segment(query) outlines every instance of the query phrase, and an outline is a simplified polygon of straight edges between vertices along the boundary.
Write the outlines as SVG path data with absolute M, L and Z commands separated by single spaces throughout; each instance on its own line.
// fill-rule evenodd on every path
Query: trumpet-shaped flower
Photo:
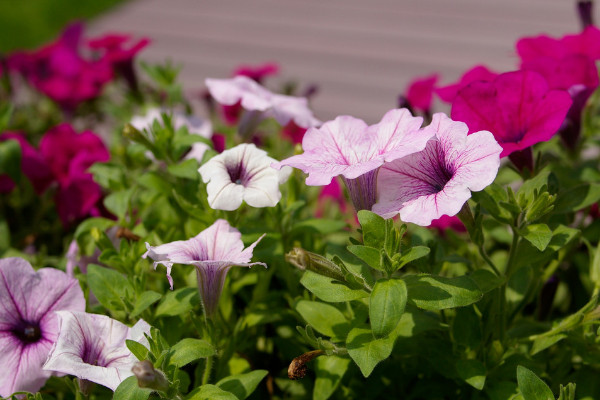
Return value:
M 465 122 L 469 127 L 470 132 L 485 130 L 493 132 L 494 136 L 503 149 L 501 157 L 507 156 L 514 152 L 525 149 L 536 143 L 549 140 L 557 131 L 563 122 L 572 102 L 568 93 L 564 91 L 550 90 L 544 78 L 534 71 L 516 71 L 499 75 L 493 82 L 477 81 L 459 91 L 453 105 L 451 115 L 453 119 Z
M 194 265 L 197 271 L 198 287 L 204 308 L 207 316 L 213 315 L 216 310 L 227 272 L 231 266 L 238 266 L 267 265 L 261 262 L 250 262 L 254 248 L 264 235 L 244 250 L 244 245 L 239 231 L 229 225 L 228 221 L 220 219 L 193 238 L 183 241 L 177 241 L 157 246 L 151 246 L 146 242 L 147 251 L 142 257 L 149 257 L 153 260 L 155 269 L 158 264 L 163 264 L 167 270 L 167 276 L 172 290 L 173 282 L 170 274 L 173 264 L 181 264 Z
M 308 106 L 307 98 L 289 96 L 272 93 L 252 79 L 248 77 L 239 75 L 231 79 L 206 79 L 206 84 L 210 93 L 216 101 L 224 105 L 232 106 L 239 102 L 245 110 L 262 112 L 264 117 L 273 117 L 280 125 L 285 126 L 291 121 L 301 127 L 307 128 L 319 125 L 320 121 L 314 117 Z
M 406 90 L 405 95 L 406 100 L 412 109 L 421 111 L 429 114 L 433 98 L 434 87 L 439 77 L 436 73 L 429 76 L 416 78 L 410 82 Z
M 378 174 L 378 202 L 372 207 L 374 212 L 388 219 L 399 213 L 402 221 L 414 223 L 423 226 L 429 226 L 432 221 L 445 215 L 453 216 L 459 212 L 463 205 L 471 196 L 471 191 L 480 191 L 493 182 L 499 168 L 499 155 L 502 150 L 490 132 L 484 131 L 476 132 L 467 136 L 468 128 L 464 123 L 453 121 L 441 112 L 433 116 L 432 123 L 424 129 L 432 132 L 435 136 L 422 151 L 383 165 Z
M 498 74 L 490 70 L 483 65 L 478 65 L 465 72 L 458 82 L 442 87 L 438 87 L 436 90 L 436 94 L 445 102 L 452 103 L 456 97 L 458 92 L 459 91 L 471 83 L 477 81 L 483 81 L 488 82 L 494 80 Z
M 145 321 L 140 320 L 131 328 L 107 316 L 82 312 L 68 311 L 60 311 L 56 313 L 60 321 L 60 330 L 55 344 L 52 349 L 44 366 L 44 370 L 74 375 L 80 379 L 97 383 L 107 387 L 114 391 L 122 381 L 133 374 L 131 370 L 137 359 L 126 346 L 126 340 L 133 340 L 149 346 L 144 333 L 150 334 L 150 327 Z
M 231 149 L 227 150 L 211 159 L 202 166 L 198 170 L 207 186 L 208 202 L 211 208 L 225 210 L 235 210 L 241 205 L 242 201 L 253 207 L 273 207 L 278 203 L 281 197 L 279 185 L 287 180 L 291 172 L 291 168 L 286 168 L 280 171 L 275 170 L 270 165 L 278 161 L 268 156 L 264 150 L 259 149 L 253 144 L 241 144 Z
M 407 109 L 397 109 L 387 112 L 378 124 L 369 127 L 364 121 L 350 116 L 340 116 L 318 128 L 308 129 L 301 144 L 305 153 L 291 157 L 273 165 L 276 169 L 285 166 L 292 166 L 309 174 L 305 184 L 317 186 L 329 184 L 334 176 L 342 175 L 350 193 L 354 205 L 357 210 L 366 209 L 370 210 L 375 201 L 377 171 L 383 164 L 419 151 L 423 149 L 433 132 L 419 129 L 423 121 L 422 117 L 413 117 Z
M 7 258 L 0 260 L 0 331 L 0 363 L 4 370 L 0 377 L 0 397 L 6 397 L 17 391 L 29 391 L 34 392 L 40 389 L 51 375 L 51 371 L 44 371 L 42 367 L 58 335 L 59 325 L 54 311 L 63 310 L 83 311 L 85 307 L 85 298 L 77 280 L 69 277 L 59 269 L 45 268 L 35 271 L 28 262 L 20 258 Z

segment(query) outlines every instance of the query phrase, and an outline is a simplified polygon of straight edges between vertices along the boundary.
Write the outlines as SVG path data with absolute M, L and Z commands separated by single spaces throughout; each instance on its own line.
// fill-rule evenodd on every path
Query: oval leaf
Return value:
M 465 306 L 476 302 L 482 298 L 483 294 L 475 282 L 469 276 L 463 276 L 451 278 L 444 277 L 427 274 L 420 274 L 418 275 L 408 275 L 401 278 L 405 281 L 408 291 L 408 299 L 418 307 L 428 310 L 438 310 Z
M 384 279 L 376 282 L 370 297 L 369 314 L 371 326 L 373 333 L 376 338 L 381 338 L 386 336 L 395 329 L 400 321 L 406 305 L 407 299 L 407 289 L 404 281 L 397 279 Z

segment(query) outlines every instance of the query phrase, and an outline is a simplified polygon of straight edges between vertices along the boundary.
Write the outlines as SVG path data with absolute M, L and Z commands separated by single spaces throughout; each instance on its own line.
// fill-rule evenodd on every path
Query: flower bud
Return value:
M 132 371 L 136 377 L 140 388 L 148 388 L 161 391 L 165 391 L 169 388 L 169 383 L 163 372 L 154 368 L 151 362 L 147 360 L 143 360 L 134 364 Z
M 301 270 L 308 270 L 316 273 L 325 276 L 341 281 L 345 281 L 345 278 L 341 268 L 333 262 L 322 256 L 305 250 L 301 248 L 295 248 L 285 255 L 285 260 Z

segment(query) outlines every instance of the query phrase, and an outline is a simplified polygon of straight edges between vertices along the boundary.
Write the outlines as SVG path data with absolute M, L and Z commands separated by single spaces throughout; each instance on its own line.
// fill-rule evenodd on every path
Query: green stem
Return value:
M 205 366 L 202 377 L 202 385 L 208 384 L 210 380 L 211 373 L 213 361 L 213 356 L 208 356 L 210 357 L 205 358 Z
M 469 203 L 465 203 L 461 210 L 457 215 L 461 221 L 465 226 L 470 237 L 472 242 L 477 246 L 479 254 L 482 258 L 490 267 L 497 276 L 502 275 L 498 269 L 490 258 L 485 251 L 483 243 L 483 233 L 480 229 L 480 227 L 476 226 L 474 217 L 468 204 Z

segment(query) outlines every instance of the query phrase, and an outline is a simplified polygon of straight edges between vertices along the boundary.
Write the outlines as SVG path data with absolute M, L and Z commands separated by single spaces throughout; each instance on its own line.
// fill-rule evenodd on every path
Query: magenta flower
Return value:
M 411 81 L 408 86 L 405 93 L 405 97 L 408 104 L 413 110 L 418 110 L 427 114 L 430 112 L 435 84 L 440 77 L 436 74 L 430 75 L 431 76 L 417 78 Z
M 25 136 L 19 133 L 7 132 L 0 135 L 0 142 L 6 140 L 15 140 L 19 142 L 21 149 L 21 169 L 23 173 L 30 181 L 35 191 L 38 195 L 42 194 L 50 185 L 55 179 L 46 162 L 43 156 L 26 140 Z M 0 190 L 0 192 L 10 192 L 14 187 L 14 182 L 7 176 L 1 176 L 0 180 L 5 182 L 5 186 Z
M 262 83 L 263 79 L 269 76 L 277 75 L 279 72 L 279 65 L 276 63 L 270 62 L 255 66 L 247 65 L 241 65 L 236 68 L 233 73 L 233 76 L 244 76 L 248 77 L 252 79 L 258 83 Z
M 435 88 L 436 94 L 445 102 L 452 103 L 456 97 L 457 93 L 472 82 L 481 81 L 489 82 L 494 80 L 499 75 L 482 65 L 477 65 L 463 74 L 463 75 L 458 82 L 442 87 Z
M 339 207 L 341 212 L 345 212 L 347 207 L 346 199 L 345 199 L 342 188 L 338 180 L 334 178 L 328 185 L 323 186 L 319 195 L 315 215 L 317 217 L 321 217 L 328 204 L 331 203 L 337 204 Z
M 77 376 L 81 380 L 94 382 L 107 387 L 114 391 L 125 378 L 133 375 L 131 369 L 138 360 L 129 350 L 126 345 L 126 340 L 133 340 L 150 347 L 143 333 L 150 334 L 150 327 L 145 321 L 140 320 L 131 328 L 107 316 L 73 311 L 60 311 L 56 313 L 60 322 L 60 329 L 55 343 L 43 367 L 45 371 L 50 371 Z
M 484 131 L 476 132 L 467 136 L 469 128 L 463 123 L 454 121 L 441 112 L 433 115 L 432 123 L 423 130 L 432 132 L 436 136 L 428 142 L 424 150 L 382 165 L 378 175 L 378 201 L 371 210 L 385 218 L 390 218 L 399 213 L 402 221 L 427 226 L 434 220 L 446 215 L 451 216 L 456 215 L 471 196 L 471 191 L 480 191 L 493 182 L 499 169 L 499 155 L 502 150 L 490 132 Z
M 534 71 L 516 71 L 499 75 L 493 82 L 474 82 L 459 91 L 453 104 L 451 114 L 453 119 L 465 122 L 469 127 L 470 132 L 485 130 L 490 130 L 503 149 L 500 157 L 506 157 L 512 153 L 526 149 L 539 142 L 549 140 L 559 129 L 572 102 L 568 93 L 564 91 L 550 90 L 544 78 Z
M 320 121 L 315 118 L 309 108 L 306 98 L 296 97 L 277 94 L 271 92 L 253 80 L 245 76 L 237 76 L 231 79 L 206 79 L 206 84 L 210 93 L 216 101 L 224 105 L 236 105 L 239 101 L 243 108 L 249 111 L 254 111 L 261 112 L 263 117 L 272 117 L 282 126 L 287 125 L 290 121 L 294 121 L 298 126 L 307 128 L 319 125 Z
M 61 270 L 50 268 L 42 268 L 36 272 L 27 261 L 20 258 L 8 258 L 0 260 L 0 332 L 0 364 L 5 370 L 0 376 L 0 396 L 6 397 L 17 391 L 28 391 L 35 392 L 40 389 L 51 375 L 51 371 L 44 371 L 42 367 L 53 344 L 56 340 L 59 329 L 57 318 L 54 311 L 63 310 L 83 311 L 85 307 L 85 298 L 77 280 L 70 278 Z
M 113 75 L 111 65 L 104 60 L 89 60 L 82 57 L 79 53 L 79 47 L 83 31 L 83 24 L 75 23 L 66 28 L 58 40 L 32 53 L 18 53 L 11 56 L 9 63 L 11 69 L 19 71 L 34 87 L 67 109 L 73 109 L 81 102 L 92 99 L 100 95 L 104 86 L 111 80 Z
M 434 132 L 419 130 L 423 119 L 419 117 L 413 117 L 407 109 L 396 109 L 387 112 L 378 124 L 369 127 L 364 121 L 348 116 L 340 116 L 332 121 L 328 121 L 319 128 L 312 128 L 307 131 L 302 142 L 304 153 L 291 157 L 273 165 L 273 167 L 292 166 L 309 174 L 306 180 L 306 185 L 328 185 L 336 175 L 342 175 L 356 210 L 369 209 L 375 203 L 377 171 L 382 164 L 422 150 Z
M 158 264 L 163 264 L 167 269 L 167 276 L 172 290 L 173 282 L 170 274 L 173 264 L 184 264 L 196 266 L 198 282 L 198 287 L 206 315 L 211 316 L 216 311 L 226 275 L 230 267 L 237 266 L 267 265 L 261 262 L 250 262 L 254 248 L 264 235 L 245 249 L 238 230 L 230 226 L 226 220 L 219 219 L 212 225 L 191 239 L 183 241 L 177 241 L 157 246 L 151 246 L 146 242 L 147 251 L 142 257 L 149 257 L 153 260 L 155 269 Z

